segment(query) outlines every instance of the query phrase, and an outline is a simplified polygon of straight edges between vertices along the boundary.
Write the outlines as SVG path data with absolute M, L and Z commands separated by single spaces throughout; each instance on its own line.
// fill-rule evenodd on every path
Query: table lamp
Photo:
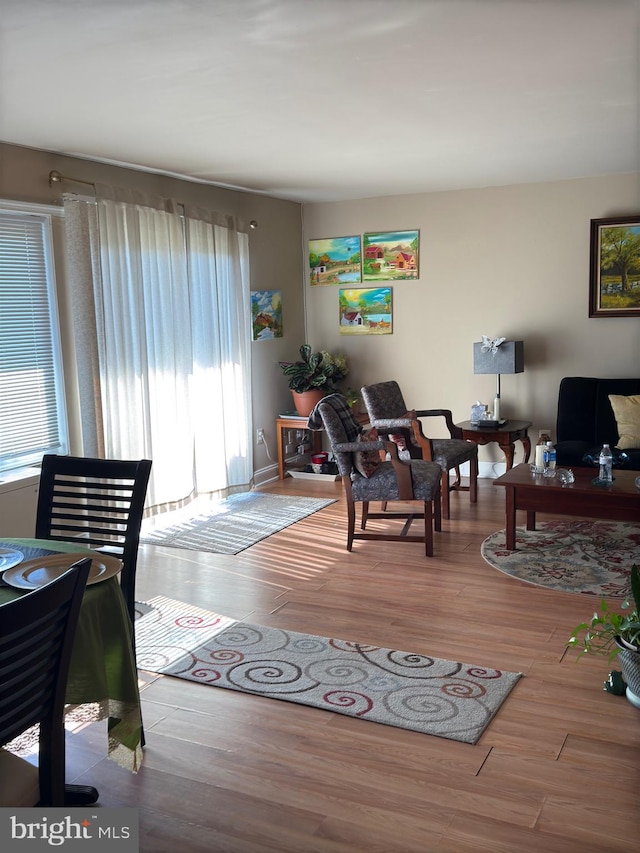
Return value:
M 500 421 L 500 378 L 502 374 L 515 374 L 524 372 L 524 341 L 507 341 L 504 337 L 492 338 L 482 335 L 482 341 L 473 344 L 474 367 L 474 374 L 496 374 L 496 395 L 494 400 L 493 419 L 498 422 Z

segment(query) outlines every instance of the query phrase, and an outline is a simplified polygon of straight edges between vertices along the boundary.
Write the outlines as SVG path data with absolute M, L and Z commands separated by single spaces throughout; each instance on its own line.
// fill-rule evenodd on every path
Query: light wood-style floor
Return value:
M 104 724 L 95 724 L 69 737 L 69 777 L 99 787 L 102 805 L 139 807 L 141 851 L 256 853 L 433 853 L 544 851 L 548 853 L 611 853 L 638 850 L 640 751 L 640 713 L 626 699 L 605 693 L 602 686 L 610 668 L 605 658 L 576 660 L 564 647 L 572 627 L 589 616 L 597 603 L 590 597 L 555 592 L 516 581 L 484 563 L 479 545 L 490 532 L 504 527 L 504 491 L 482 479 L 478 503 L 470 506 L 467 493 L 452 494 L 452 517 L 436 535 L 435 558 L 424 558 L 421 544 L 358 542 L 350 554 L 345 549 L 345 509 L 340 485 L 288 479 L 266 487 L 267 491 L 336 496 L 338 502 L 234 557 L 152 546 L 141 546 L 137 591 L 140 601 L 162 594 L 239 619 L 517 671 L 525 674 L 476 745 L 468 745 L 283 702 L 144 673 L 143 710 L 147 741 L 143 769 L 134 776 L 105 758 Z

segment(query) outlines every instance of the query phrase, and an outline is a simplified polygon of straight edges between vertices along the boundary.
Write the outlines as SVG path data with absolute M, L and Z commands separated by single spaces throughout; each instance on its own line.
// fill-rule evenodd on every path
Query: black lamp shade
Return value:
M 497 349 L 495 353 L 482 351 L 482 342 L 473 343 L 474 369 L 474 374 L 512 374 L 524 372 L 524 341 L 504 341 Z

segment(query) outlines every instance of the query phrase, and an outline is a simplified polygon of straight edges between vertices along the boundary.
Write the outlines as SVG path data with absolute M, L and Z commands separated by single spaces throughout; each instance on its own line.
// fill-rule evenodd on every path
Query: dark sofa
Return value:
M 613 379 L 576 377 L 566 377 L 561 380 L 559 391 L 556 430 L 557 465 L 563 467 L 590 467 L 588 462 L 582 461 L 585 454 L 597 455 L 603 443 L 609 443 L 614 453 L 614 465 L 618 464 L 625 469 L 640 471 L 640 447 L 616 452 L 615 448 L 619 439 L 616 420 L 608 396 L 612 394 L 625 396 L 640 395 L 640 378 Z M 623 451 L 628 457 L 624 464 L 618 457 Z

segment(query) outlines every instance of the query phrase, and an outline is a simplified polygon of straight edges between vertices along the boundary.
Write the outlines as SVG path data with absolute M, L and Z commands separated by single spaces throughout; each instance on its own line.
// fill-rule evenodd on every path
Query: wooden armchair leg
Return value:
M 347 550 L 351 552 L 354 538 L 355 520 L 355 506 L 353 500 L 347 499 Z
M 443 469 L 441 476 L 441 487 L 440 491 L 441 495 L 442 513 L 442 517 L 446 519 L 450 519 L 450 499 L 449 476 L 449 472 Z
M 425 548 L 425 555 L 432 558 L 434 551 L 434 501 L 424 503 L 424 526 Z
M 476 503 L 477 501 L 478 460 L 477 457 L 470 459 L 470 484 L 469 488 L 470 494 L 470 503 Z

